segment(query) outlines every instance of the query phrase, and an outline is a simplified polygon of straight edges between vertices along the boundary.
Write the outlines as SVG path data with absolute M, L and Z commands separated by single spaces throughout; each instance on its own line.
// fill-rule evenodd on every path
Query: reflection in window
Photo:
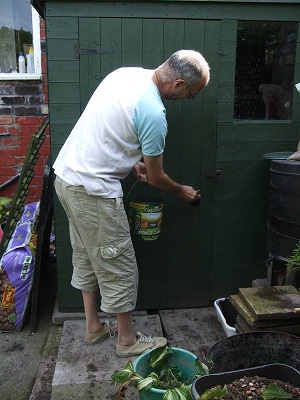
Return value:
M 285 120 L 291 118 L 291 111 L 295 57 L 297 30 L 297 23 L 291 22 L 272 22 L 238 21 L 237 38 L 236 69 L 235 84 L 235 92 L 234 119 L 276 119 Z
M 29 52 L 29 48 L 34 46 L 33 44 L 32 10 L 30 0 L 0 0 L 1 7 L 0 18 L 0 73 L 14 73 L 18 71 L 18 67 L 17 63 L 19 52 L 22 51 L 26 57 Z

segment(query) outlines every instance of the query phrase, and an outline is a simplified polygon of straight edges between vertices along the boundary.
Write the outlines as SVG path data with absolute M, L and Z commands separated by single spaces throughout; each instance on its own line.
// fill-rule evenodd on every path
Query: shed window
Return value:
M 40 60 L 41 55 L 40 36 L 39 16 L 35 9 L 31 6 L 30 0 L 0 0 L 1 7 L 0 20 L 0 80 L 21 79 L 39 79 L 41 71 Z M 23 52 L 26 62 L 26 68 L 25 73 L 19 73 L 18 62 L 19 52 Z M 29 52 L 33 53 L 33 67 L 31 71 L 27 71 L 27 55 Z
M 237 48 L 236 55 L 235 88 L 234 119 L 260 120 L 262 119 L 275 120 L 286 120 L 291 119 L 291 111 L 293 87 L 295 58 L 297 35 L 297 22 L 273 22 L 239 21 L 237 31 Z

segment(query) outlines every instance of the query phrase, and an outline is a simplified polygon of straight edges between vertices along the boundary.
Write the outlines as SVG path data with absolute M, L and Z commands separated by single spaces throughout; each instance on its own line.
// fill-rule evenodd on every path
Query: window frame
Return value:
M 0 73 L 0 81 L 7 80 L 7 81 L 14 80 L 40 80 L 42 75 L 41 72 L 41 52 L 40 29 L 40 17 L 38 13 L 31 4 L 32 21 L 33 35 L 34 59 L 35 69 L 36 73 L 32 74 L 24 73 L 25 74 L 15 73 Z

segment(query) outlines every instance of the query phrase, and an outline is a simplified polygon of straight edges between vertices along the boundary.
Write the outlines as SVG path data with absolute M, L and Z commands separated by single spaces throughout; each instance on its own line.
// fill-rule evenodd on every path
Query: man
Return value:
M 167 343 L 166 338 L 147 336 L 139 332 L 135 334 L 132 327 L 131 312 L 135 308 L 137 296 L 138 272 L 126 214 L 123 206 L 121 181 L 132 171 L 137 178 L 163 191 L 171 193 L 186 201 L 191 202 L 199 199 L 200 193 L 192 187 L 174 182 L 163 170 L 163 156 L 167 126 L 165 111 L 162 99 L 194 99 L 197 95 L 208 83 L 210 75 L 208 64 L 199 52 L 192 50 L 179 50 L 154 71 L 141 68 L 120 68 L 108 75 L 100 84 L 92 96 L 84 111 L 62 148 L 53 166 L 56 176 L 55 189 L 69 219 L 71 244 L 73 249 L 73 272 L 71 284 L 82 292 L 86 322 L 85 342 L 89 344 L 95 344 L 118 331 L 116 354 L 121 357 L 128 357 L 140 354 L 147 350 L 162 346 Z M 113 326 L 107 322 L 103 324 L 99 321 L 97 309 L 97 295 L 100 287 L 101 309 L 107 313 L 116 313 L 118 324 Z

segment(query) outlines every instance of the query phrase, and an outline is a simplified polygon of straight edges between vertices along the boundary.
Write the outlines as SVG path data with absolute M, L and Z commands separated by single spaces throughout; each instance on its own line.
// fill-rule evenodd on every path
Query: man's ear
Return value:
M 178 80 L 177 78 L 174 82 L 174 86 L 177 88 L 183 85 L 184 83 L 184 85 L 186 84 L 185 80 L 184 80 L 180 78 Z

